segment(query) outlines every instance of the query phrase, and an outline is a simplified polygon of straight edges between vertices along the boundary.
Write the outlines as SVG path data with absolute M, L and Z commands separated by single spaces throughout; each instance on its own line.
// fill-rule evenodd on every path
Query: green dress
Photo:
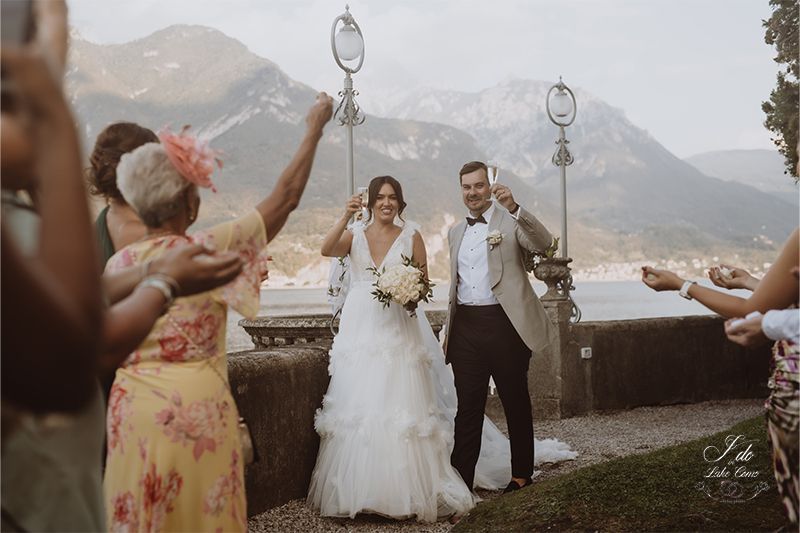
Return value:
M 95 222 L 96 234 L 100 251 L 102 266 L 104 267 L 110 257 L 114 255 L 116 251 L 109 232 L 107 222 L 107 214 L 110 206 L 106 206 L 99 214 Z

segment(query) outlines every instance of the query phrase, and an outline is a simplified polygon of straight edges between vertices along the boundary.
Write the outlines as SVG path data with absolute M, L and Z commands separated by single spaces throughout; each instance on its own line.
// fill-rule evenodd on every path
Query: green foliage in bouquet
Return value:
M 420 265 L 411 258 L 401 254 L 402 261 L 400 265 L 396 265 L 387 270 L 384 266 L 380 271 L 374 267 L 367 268 L 377 277 L 373 285 L 374 289 L 371 293 L 376 300 L 383 304 L 384 309 L 393 301 L 401 304 L 411 316 L 415 316 L 415 311 L 420 301 L 429 302 L 433 295 L 434 284 L 425 277 L 422 269 L 424 265 Z M 406 275 L 399 279 L 399 274 L 406 274 L 409 266 L 416 270 L 413 279 Z M 417 295 L 404 302 L 402 300 L 415 290 Z M 387 275 L 398 279 L 393 279 L 391 283 L 387 285 L 386 280 Z

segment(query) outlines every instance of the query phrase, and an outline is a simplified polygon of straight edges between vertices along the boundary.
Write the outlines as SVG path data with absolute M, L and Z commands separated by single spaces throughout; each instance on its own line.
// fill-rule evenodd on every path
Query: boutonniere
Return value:
M 491 250 L 497 245 L 501 243 L 503 239 L 503 235 L 500 231 L 496 230 L 491 230 L 487 235 L 486 241 L 489 245 Z

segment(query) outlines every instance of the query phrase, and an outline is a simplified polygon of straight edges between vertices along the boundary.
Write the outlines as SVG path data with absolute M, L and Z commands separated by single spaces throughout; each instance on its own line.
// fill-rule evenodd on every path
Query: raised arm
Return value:
M 798 302 L 798 280 L 792 273 L 792 269 L 797 266 L 800 259 L 800 235 L 797 228 L 785 243 L 775 262 L 757 286 L 751 296 L 746 299 L 694 284 L 687 290 L 690 296 L 713 311 L 725 317 L 743 317 L 754 311 L 764 313 L 772 309 L 784 309 Z M 680 290 L 685 281 L 674 273 L 649 267 L 643 267 L 642 281 L 656 291 L 670 290 Z
M 520 246 L 532 252 L 542 252 L 551 246 L 553 239 L 551 234 L 535 216 L 523 208 L 515 201 L 511 189 L 505 185 L 499 184 L 495 184 L 492 188 L 492 192 L 500 205 L 508 211 L 517 222 L 515 233 Z
M 325 237 L 321 249 L 321 254 L 325 257 L 342 257 L 348 254 L 350 251 L 353 235 L 350 231 L 345 231 L 348 223 L 352 216 L 362 208 L 361 195 L 354 195 L 348 201 L 344 212 Z
M 307 129 L 299 148 L 291 161 L 281 174 L 272 192 L 256 206 L 263 219 L 268 241 L 272 240 L 283 227 L 290 213 L 298 206 L 310 174 L 317 146 L 322 136 L 324 126 L 330 119 L 332 115 L 332 98 L 323 92 L 318 95 L 315 103 L 310 109 L 306 119 Z
M 83 312 L 81 316 L 86 322 L 85 328 L 99 330 L 102 308 L 99 261 L 83 180 L 80 147 L 72 116 L 60 88 L 60 80 L 53 79 L 46 56 L 33 46 L 20 49 L 4 47 L 2 51 L 2 63 L 15 85 L 22 109 L 31 116 L 30 129 L 33 146 L 37 147 L 34 173 L 38 176 L 37 203 L 41 220 L 40 238 L 37 255 L 41 265 Z

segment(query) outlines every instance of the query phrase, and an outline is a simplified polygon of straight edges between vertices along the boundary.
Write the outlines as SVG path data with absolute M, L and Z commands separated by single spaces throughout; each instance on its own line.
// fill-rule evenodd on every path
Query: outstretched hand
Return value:
M 751 318 L 739 319 L 731 319 L 726 321 L 725 326 L 725 332 L 729 340 L 746 347 L 752 347 L 761 345 L 767 343 L 769 340 L 762 331 L 762 322 L 763 316 L 759 313 Z
M 320 92 L 317 96 L 315 102 L 309 110 L 306 119 L 306 123 L 309 129 L 320 132 L 321 133 L 326 123 L 331 119 L 333 110 L 333 99 L 324 92 Z
M 719 265 L 708 270 L 708 278 L 718 287 L 729 289 L 745 289 L 754 290 L 757 285 L 759 280 L 744 269 L 727 265 Z
M 642 280 L 647 286 L 656 291 L 675 290 L 679 290 L 683 284 L 684 280 L 671 271 L 665 270 L 661 270 L 648 266 L 642 266 Z
M 188 296 L 208 291 L 228 283 L 234 279 L 241 273 L 243 266 L 241 258 L 235 252 L 215 253 L 213 249 L 200 244 L 190 244 L 173 249 L 153 261 L 150 271 L 171 277 L 178 283 L 180 290 L 178 296 Z

